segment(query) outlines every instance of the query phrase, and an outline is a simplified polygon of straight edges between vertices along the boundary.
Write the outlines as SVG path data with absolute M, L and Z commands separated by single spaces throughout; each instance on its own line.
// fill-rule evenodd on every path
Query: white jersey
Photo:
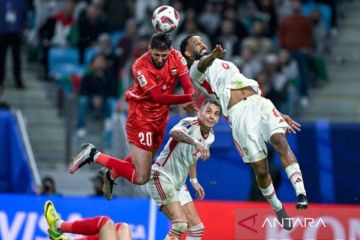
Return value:
M 199 72 L 197 68 L 199 61 L 195 61 L 191 67 L 190 71 L 191 79 L 193 80 L 195 87 L 200 88 L 204 91 L 205 90 L 209 93 L 206 95 L 212 96 L 212 98 L 215 94 L 217 98 L 220 103 L 224 115 L 228 117 L 227 110 L 229 101 L 231 96 L 229 91 L 232 89 L 241 89 L 249 86 L 253 88 L 256 93 L 260 94 L 259 84 L 254 80 L 246 78 L 232 62 L 219 59 L 215 59 L 211 65 L 207 69 L 204 73 Z M 210 85 L 211 89 L 210 89 L 205 85 Z
M 194 145 L 185 143 L 177 142 L 174 139 L 170 138 L 162 151 L 152 166 L 152 170 L 158 171 L 172 179 L 174 185 L 177 190 L 180 190 L 185 183 L 189 172 L 189 167 L 197 161 L 199 158 L 194 156 L 196 149 Z M 215 137 L 212 129 L 207 136 L 203 136 L 200 129 L 199 121 L 197 117 L 189 117 L 183 119 L 171 129 L 180 129 L 187 132 L 191 136 L 196 139 L 209 148 L 214 141 Z

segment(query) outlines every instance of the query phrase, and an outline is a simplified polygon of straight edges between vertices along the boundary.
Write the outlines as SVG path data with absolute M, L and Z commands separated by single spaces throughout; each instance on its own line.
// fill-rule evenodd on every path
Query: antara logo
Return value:
M 318 218 L 300 217 L 284 218 L 280 221 L 276 218 L 272 217 L 268 216 L 270 217 L 265 217 L 264 221 L 262 223 L 261 228 L 275 228 L 279 227 L 283 228 L 283 226 L 291 221 L 294 228 L 298 227 L 299 228 L 317 228 L 322 227 L 326 228 L 327 227 L 322 217 Z M 258 234 L 258 230 L 256 226 L 260 226 L 256 224 L 258 215 L 258 213 L 254 214 L 250 215 L 237 221 L 237 225 L 250 231 Z
M 259 232 L 254 228 L 256 220 L 256 217 L 259 215 L 256 213 L 254 214 L 249 216 L 245 218 L 244 218 L 237 222 L 238 225 L 243 227 L 255 233 Z
M 280 222 L 278 219 L 274 218 L 265 218 L 265 219 L 261 227 L 264 228 L 266 225 L 272 228 L 277 227 L 275 226 L 283 227 L 285 223 L 289 223 L 291 221 L 293 225 L 294 228 L 297 227 L 305 228 L 310 227 L 316 227 L 314 228 L 322 227 L 326 228 L 326 225 L 323 219 L 321 218 L 313 219 L 315 218 L 283 218 Z

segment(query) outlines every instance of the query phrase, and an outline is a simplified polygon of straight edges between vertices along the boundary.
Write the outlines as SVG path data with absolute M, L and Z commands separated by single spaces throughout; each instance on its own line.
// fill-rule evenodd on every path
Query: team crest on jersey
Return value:
M 147 83 L 147 81 L 145 77 L 142 73 L 141 71 L 137 71 L 137 78 L 141 87 L 145 86 Z
M 178 71 L 177 68 L 172 68 L 171 71 L 171 75 L 173 75 L 173 76 L 177 75 Z
M 182 126 L 186 128 L 187 129 L 189 129 L 191 127 L 191 123 L 187 121 L 184 121 L 182 124 Z

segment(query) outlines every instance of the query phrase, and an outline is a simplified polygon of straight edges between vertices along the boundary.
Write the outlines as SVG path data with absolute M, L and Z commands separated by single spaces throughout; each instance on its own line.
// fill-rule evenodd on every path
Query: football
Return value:
M 170 6 L 166 5 L 163 5 L 154 10 L 154 11 L 152 15 L 152 24 L 155 29 L 160 32 L 168 33 L 176 29 L 179 23 L 180 17 L 180 16 L 177 10 Z

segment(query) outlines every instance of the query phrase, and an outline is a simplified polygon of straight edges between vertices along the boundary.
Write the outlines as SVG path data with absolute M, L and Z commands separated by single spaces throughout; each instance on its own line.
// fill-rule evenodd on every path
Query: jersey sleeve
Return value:
M 192 80 L 196 85 L 200 85 L 204 80 L 205 76 L 205 74 L 199 71 L 197 67 L 199 62 L 200 61 L 195 61 L 191 67 L 190 70 L 190 75 Z
M 146 92 L 158 85 L 157 84 L 152 78 L 146 69 L 144 65 L 144 67 L 140 64 L 134 64 L 132 68 L 132 72 L 134 80 L 144 92 Z
M 189 129 L 190 129 L 192 125 L 190 121 L 189 120 L 185 118 L 185 119 L 180 120 L 180 122 L 179 122 L 174 126 L 173 127 L 171 130 L 171 131 L 176 130 L 181 130 L 187 133 L 189 133 Z
M 185 58 L 183 57 L 179 51 L 175 51 L 175 56 L 177 63 L 178 73 L 179 73 L 178 75 L 180 76 L 189 72 L 187 65 L 187 62 Z

